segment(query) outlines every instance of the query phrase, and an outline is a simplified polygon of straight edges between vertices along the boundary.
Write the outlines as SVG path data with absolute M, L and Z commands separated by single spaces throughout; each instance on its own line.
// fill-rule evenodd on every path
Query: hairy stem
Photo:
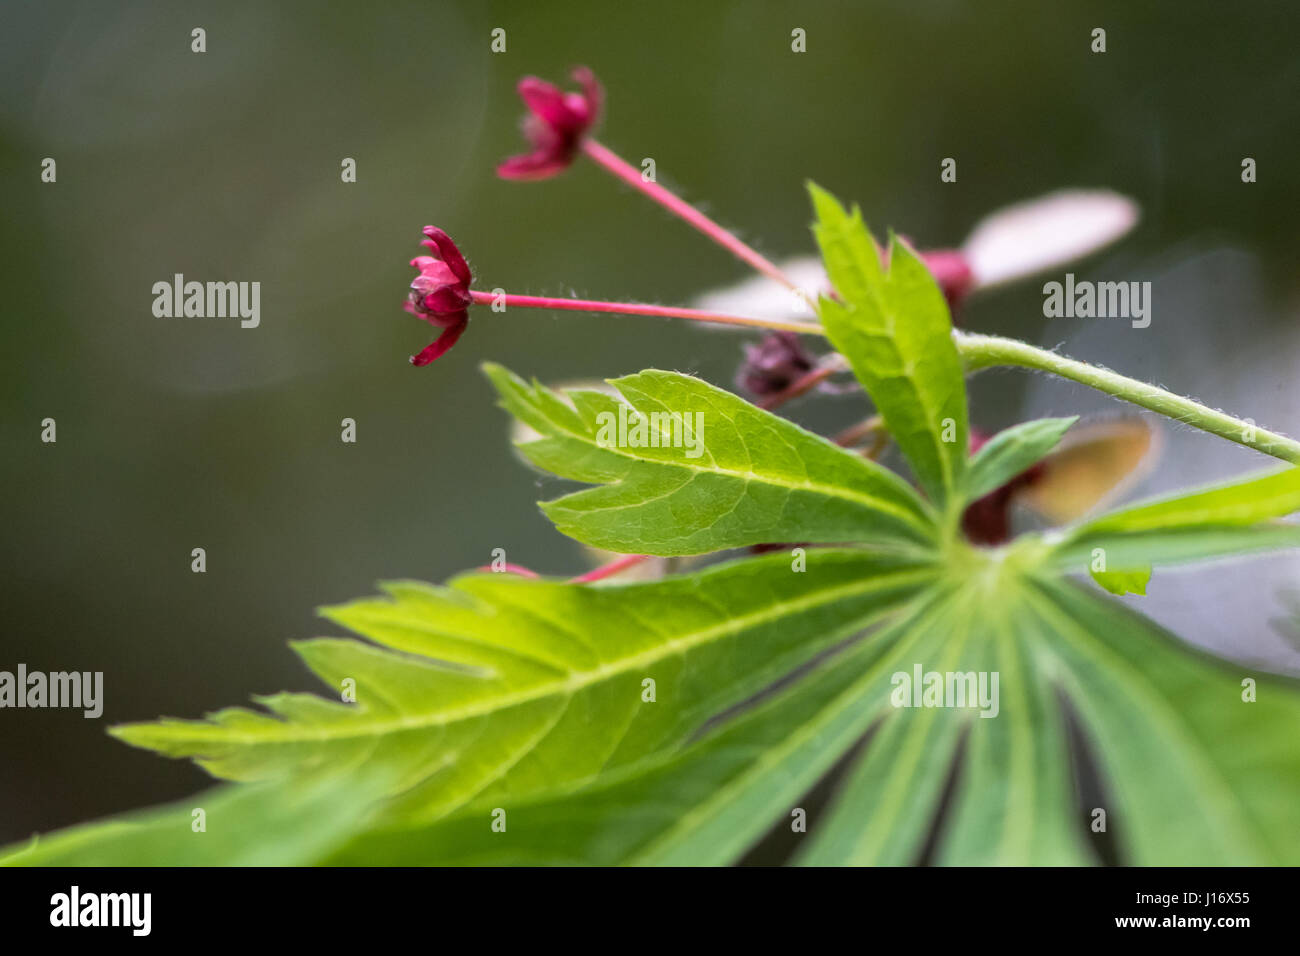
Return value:
M 1013 339 L 958 331 L 953 331 L 955 342 L 969 372 L 1000 366 L 1016 366 L 1048 372 L 1079 383 L 1199 429 L 1294 464 L 1300 464 L 1300 442 L 1147 383 Z M 808 322 L 782 321 L 663 306 L 505 294 L 471 291 L 474 303 L 491 304 L 499 300 L 507 306 L 681 318 L 699 322 L 744 326 L 825 336 L 821 326 Z M 830 361 L 795 384 L 799 387 L 769 398 L 762 407 L 773 407 L 813 386 L 827 376 L 826 369 L 838 367 Z
M 1011 339 L 956 331 L 955 340 L 969 371 L 998 366 L 1017 366 L 1045 371 L 1082 384 L 1239 444 L 1292 463 L 1300 463 L 1300 442 L 1258 427 L 1251 422 L 1239 419 L 1152 385 L 1119 374 L 1104 368 L 1072 359 Z

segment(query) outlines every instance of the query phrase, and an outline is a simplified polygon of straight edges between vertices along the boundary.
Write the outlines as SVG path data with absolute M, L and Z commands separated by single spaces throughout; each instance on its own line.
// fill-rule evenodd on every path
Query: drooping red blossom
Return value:
M 736 381 L 738 386 L 757 396 L 765 396 L 781 392 L 802 376 L 814 368 L 814 360 L 803 347 L 799 336 L 792 332 L 780 331 L 767 336 L 758 344 L 748 344 L 744 345 L 745 359 L 737 373 Z
M 582 87 L 582 92 L 565 92 L 551 84 L 531 75 L 519 81 L 517 89 L 529 112 L 524 121 L 523 131 L 532 148 L 531 152 L 504 160 L 496 169 L 501 178 L 516 180 L 530 180 L 548 178 L 561 172 L 571 164 L 581 146 L 583 137 L 598 121 L 603 101 L 603 90 L 591 70 L 585 67 L 577 67 L 571 72 L 572 79 Z
M 963 529 L 967 537 L 972 543 L 992 546 L 1006 542 L 1010 537 L 1010 511 L 1013 500 L 1021 490 L 1040 481 L 1044 476 L 1046 467 L 1043 462 L 1039 462 L 1028 469 L 969 505 L 963 515 Z M 992 436 L 972 428 L 970 434 L 970 452 L 973 456 Z
M 422 366 L 429 364 L 447 352 L 461 336 L 468 324 L 468 306 L 472 300 L 469 289 L 472 276 L 466 261 L 454 243 L 444 231 L 433 226 L 425 226 L 423 232 L 427 238 L 421 242 L 433 254 L 414 257 L 409 264 L 421 272 L 412 282 L 404 308 L 409 312 L 444 330 L 436 340 L 409 360 L 413 365 Z

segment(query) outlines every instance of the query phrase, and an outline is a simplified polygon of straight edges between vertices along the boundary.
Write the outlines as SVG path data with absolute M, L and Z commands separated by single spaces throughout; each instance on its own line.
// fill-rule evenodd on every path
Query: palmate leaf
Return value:
M 304 773 L 392 773 L 395 781 L 388 819 L 433 820 L 475 799 L 500 800 L 542 789 L 578 785 L 605 771 L 675 747 L 716 713 L 751 696 L 837 641 L 901 605 L 935 578 L 934 567 L 916 559 L 858 551 L 825 550 L 807 556 L 807 571 L 792 573 L 790 556 L 778 554 L 655 583 L 592 587 L 492 574 L 465 575 L 444 589 L 409 582 L 387 586 L 391 599 L 362 601 L 329 610 L 326 615 L 371 640 L 319 639 L 294 645 L 307 664 L 331 687 L 355 686 L 356 704 L 344 704 L 305 694 L 282 694 L 260 699 L 270 714 L 241 709 L 222 710 L 201 721 L 168 720 L 113 729 L 124 741 L 172 756 L 189 756 L 219 777 L 247 781 Z M 647 678 L 654 682 L 653 701 L 644 699 Z
M 485 370 L 499 392 L 503 406 L 543 437 L 521 444 L 521 451 L 537 466 L 565 478 L 602 485 L 540 505 L 560 531 L 590 545 L 617 552 L 683 556 L 771 542 L 892 542 L 912 548 L 934 540 L 934 524 L 927 505 L 894 473 L 731 394 L 690 376 L 650 370 L 613 381 L 628 403 L 594 390 L 569 390 L 572 406 L 540 384 L 530 385 L 499 366 L 487 365 Z M 671 422 L 674 414 L 698 425 L 698 455 L 684 434 L 680 439 L 655 425 Z M 621 441 L 616 424 L 643 415 L 647 425 L 645 437 Z
M 998 605 L 982 614 L 963 666 L 1000 671 L 999 716 L 988 720 L 950 709 L 903 711 L 902 723 L 935 725 L 912 736 L 915 763 L 937 739 L 951 744 L 957 723 L 965 723 L 964 751 L 950 810 L 941 826 L 934 859 L 944 864 L 1070 864 L 1090 858 L 1084 842 L 1096 808 L 1076 805 L 1064 706 L 1078 715 L 1082 731 L 1101 766 L 1108 828 L 1114 831 L 1123 861 L 1142 865 L 1296 863 L 1300 849 L 1281 836 L 1300 824 L 1300 750 L 1290 729 L 1300 717 L 1300 684 L 1280 678 L 1261 678 L 1260 705 L 1243 703 L 1240 670 L 1189 651 L 1146 620 L 1108 599 L 1087 594 L 1065 583 L 1027 574 L 1005 580 Z M 882 813 L 872 790 L 890 787 L 909 755 L 904 749 L 872 769 L 870 747 L 861 766 L 863 800 L 854 803 L 850 790 L 827 823 L 886 835 L 861 845 L 865 852 L 844 853 L 852 841 L 824 841 L 807 861 L 865 863 L 914 862 L 928 831 L 912 801 L 895 802 L 896 814 Z M 938 787 L 947 766 L 912 784 L 911 795 Z
M 540 794 L 510 806 L 508 830 L 497 839 L 483 839 L 487 805 L 469 808 L 432 825 L 368 832 L 330 858 L 330 862 L 359 866 L 378 858 L 413 865 L 434 861 L 459 865 L 506 864 L 725 864 L 735 859 L 790 807 L 876 719 L 879 705 L 888 691 L 888 674 L 917 643 L 896 639 L 903 628 L 916 636 L 927 632 L 908 626 L 925 613 L 918 603 L 897 622 L 871 635 L 851 650 L 825 659 L 801 681 L 679 754 L 667 754 L 605 776 L 588 789 L 576 794 Z
M 950 314 L 943 295 L 925 264 L 904 244 L 891 235 L 888 270 L 856 206 L 848 213 L 832 195 L 809 183 L 816 219 L 813 230 L 838 299 L 821 298 L 818 313 L 831 342 L 845 357 L 875 403 L 888 428 L 932 501 L 941 505 L 958 496 L 967 456 L 967 406 L 963 367 L 953 340 Z
M 950 810 L 941 822 L 934 858 L 946 864 L 1070 864 L 1088 859 L 1085 840 L 1096 809 L 1104 810 L 1123 862 L 1144 865 L 1296 864 L 1300 849 L 1289 837 L 1300 823 L 1300 747 L 1292 731 L 1300 717 L 1300 684 L 1280 678 L 1260 678 L 1258 703 L 1243 702 L 1240 670 L 1187 650 L 1146 620 L 1108 599 L 1086 594 L 1068 584 L 1027 575 L 1007 580 L 1000 604 L 978 623 L 963 666 L 1000 670 L 1001 699 L 998 717 L 986 720 L 952 709 L 902 711 L 897 750 L 873 765 L 869 746 L 855 781 L 832 812 L 824 830 L 846 838 L 815 843 L 807 862 L 902 863 L 915 861 L 928 835 L 932 809 L 923 796 L 940 788 L 950 766 L 933 767 L 933 748 L 950 747 L 961 723 L 964 751 Z M 1077 717 L 1102 770 L 1103 805 L 1097 808 L 1076 805 L 1062 700 Z M 897 792 L 895 777 L 911 764 L 927 770 L 906 788 L 907 800 L 885 801 L 878 794 Z M 855 843 L 846 832 L 856 828 L 866 836 Z
M 946 826 L 936 857 L 937 863 L 1064 865 L 1088 863 L 1093 857 L 1085 845 L 1084 826 L 1092 820 L 1075 802 L 1075 785 L 1078 773 L 1067 745 L 1066 721 L 1052 670 L 1040 645 L 1041 635 L 1020 621 L 1016 605 L 1007 605 L 988 615 L 990 654 L 1000 678 L 999 718 L 973 720 L 951 810 L 951 823 Z
M 1088 825 L 1103 810 L 1122 861 L 1134 863 L 1300 863 L 1300 686 L 1196 654 L 1114 600 L 1062 580 L 1101 548 L 1109 561 L 1102 583 L 1131 584 L 1131 568 L 1300 543 L 1300 528 L 1276 520 L 1300 506 L 1300 473 L 1294 470 L 1126 509 L 1046 536 L 1027 535 L 998 550 L 973 549 L 958 537 L 962 504 L 1038 460 L 1069 421 L 1034 422 L 1002 434 L 968 467 L 965 392 L 946 308 L 924 264 L 895 239 L 886 270 L 860 217 L 815 188 L 819 238 L 838 297 L 819 308 L 829 334 L 874 398 L 930 501 L 883 468 L 689 376 L 651 371 L 615 381 L 625 401 L 591 390 L 560 395 L 489 365 L 504 406 L 539 435 L 521 449 L 539 468 L 597 486 L 543 505 L 561 531 L 592 545 L 628 553 L 691 554 L 780 541 L 862 544 L 858 549 L 810 549 L 804 565 L 778 553 L 651 584 L 586 586 L 492 574 L 467 575 L 442 588 L 407 581 L 387 586 L 388 597 L 334 608 L 327 615 L 369 640 L 316 639 L 295 648 L 332 689 L 355 688 L 355 704 L 297 693 L 261 698 L 265 712 L 243 709 L 115 729 L 124 740 L 174 756 L 190 756 L 220 777 L 254 782 L 212 797 L 222 819 L 241 806 L 258 831 L 284 824 L 263 854 L 243 838 L 201 845 L 184 837 L 184 809 L 67 832 L 16 851 L 8 862 L 209 862 L 216 845 L 225 862 L 722 864 L 735 861 L 792 811 L 830 767 L 846 766 L 829 807 L 810 821 L 796 858 L 805 864 L 1070 863 L 1093 861 Z M 973 707 L 914 698 L 906 683 L 930 673 L 952 688 L 998 679 L 996 696 Z M 333 805 L 312 839 L 285 814 L 310 815 L 313 786 Z M 1101 807 L 1077 804 L 1076 780 L 1086 764 L 1100 768 Z M 650 442 L 601 433 L 631 414 L 648 418 Z M 692 425 L 664 443 L 676 416 Z M 352 780 L 376 787 L 374 794 L 345 789 Z
M 1298 865 L 1300 857 L 1300 759 L 1300 682 L 1272 677 L 1198 653 L 1112 599 L 1096 599 L 1064 582 L 1046 579 L 1026 591 L 1033 613 L 1023 624 L 1049 634 L 1051 659 L 1059 668 L 1061 685 L 1092 740 L 1114 810 L 1107 816 L 1124 849 L 1126 861 L 1138 865 Z M 1257 680 L 1257 698 L 1247 700 L 1243 680 Z
M 576 793 L 537 796 L 510 806 L 507 831 L 490 833 L 486 803 L 429 826 L 369 832 L 331 857 L 330 862 L 720 864 L 734 862 L 773 825 L 787 825 L 804 792 L 870 730 L 864 750 L 841 782 L 827 811 L 809 820 L 798 859 L 805 864 L 914 864 L 926 853 L 944 865 L 1073 864 L 1097 861 L 1088 836 L 1100 809 L 1123 862 L 1139 864 L 1296 864 L 1300 848 L 1292 838 L 1300 824 L 1300 747 L 1293 732 L 1300 715 L 1300 688 L 1295 681 L 1258 675 L 1258 703 L 1243 702 L 1240 669 L 1188 651 L 1154 625 L 1112 601 L 1022 567 L 985 566 L 962 586 L 941 585 L 917 598 L 907 616 L 826 662 L 790 690 L 680 753 L 635 766 Z M 894 706 L 896 676 L 918 668 L 925 672 L 998 672 L 997 716 L 981 718 L 979 708 Z M 1080 805 L 1075 794 L 1080 760 L 1066 731 L 1074 719 L 1102 771 L 1100 807 Z M 941 797 L 951 781 L 951 800 L 940 817 Z
M 914 703 L 913 688 L 923 694 L 923 679 L 921 685 L 901 683 L 873 738 L 844 783 L 836 807 L 812 833 L 800 861 L 809 865 L 902 865 L 915 862 L 929 832 L 963 736 L 983 729 L 970 727 L 972 712 L 941 708 L 893 707 L 897 703 Z M 946 625 L 939 648 L 927 658 L 907 662 L 898 672 L 912 678 L 930 672 L 942 674 L 997 670 L 992 661 L 987 614 L 990 608 L 974 606 L 969 592 L 954 596 L 943 619 Z

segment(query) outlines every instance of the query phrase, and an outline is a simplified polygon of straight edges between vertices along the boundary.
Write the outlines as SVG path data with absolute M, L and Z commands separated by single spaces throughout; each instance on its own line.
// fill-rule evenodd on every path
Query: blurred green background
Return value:
M 559 80 L 575 62 L 591 65 L 608 89 L 602 140 L 632 161 L 655 157 L 659 178 L 774 257 L 811 252 L 804 178 L 860 201 L 874 227 L 894 226 L 927 247 L 955 244 L 994 207 L 1063 186 L 1108 186 L 1138 198 L 1145 214 L 1137 234 L 1088 266 L 1110 277 L 1157 282 L 1152 329 L 1045 322 L 1034 282 L 978 300 L 965 313 L 966 326 L 1056 344 L 1282 429 L 1297 432 L 1296 231 L 1300 14 L 1292 4 L 846 2 L 462 3 L 6 2 L 1 40 L 0 149 L 6 373 L 0 422 L 5 449 L 4 588 L 0 669 L 105 671 L 106 713 L 97 722 L 70 711 L 0 711 L 0 841 L 197 791 L 206 775 L 111 741 L 107 725 L 165 714 L 191 716 L 265 692 L 316 687 L 284 641 L 329 632 L 312 608 L 369 593 L 379 578 L 441 579 L 506 549 L 509 559 L 554 574 L 583 569 L 580 549 L 550 529 L 533 504 L 556 490 L 517 461 L 477 363 L 488 358 L 547 380 L 613 376 L 651 366 L 690 371 L 729 386 L 746 336 L 645 319 L 480 310 L 451 356 L 422 371 L 406 365 L 432 331 L 400 310 L 423 224 L 446 228 L 469 258 L 481 289 L 676 303 L 747 276 L 742 265 L 588 163 L 546 183 L 500 182 L 493 165 L 521 148 L 515 80 L 528 72 Z M 1216 577 L 1256 619 L 1222 601 L 1196 611 L 1197 641 L 1286 670 L 1298 656 L 1267 624 L 1272 591 Z M 191 279 L 261 281 L 261 327 L 245 331 L 233 320 L 155 319 L 151 286 L 179 272 Z M 975 381 L 975 420 L 990 429 L 1033 413 L 1105 407 L 1104 401 L 1008 372 Z M 1259 465 L 1247 452 L 1175 433 L 1155 487 Z M 829 428 L 850 424 L 861 406 L 839 399 L 794 409 L 798 419 Z M 958 183 L 939 183 L 939 160 L 958 158 Z M 1241 157 L 1258 159 L 1259 183 L 1240 183 Z M 1107 28 L 1108 53 L 1091 54 L 1089 31 Z M 40 443 L 40 421 L 57 419 L 58 444 Z M 57 184 L 40 183 L 42 158 L 57 159 Z M 491 28 L 507 30 L 507 53 L 490 53 Z M 342 158 L 357 159 L 358 183 L 340 182 Z M 206 548 L 208 573 L 190 573 L 193 547 Z M 342 418 L 357 420 L 357 444 L 339 441 Z M 207 53 L 190 53 L 192 28 L 207 30 Z M 807 53 L 790 52 L 792 28 L 807 30 Z

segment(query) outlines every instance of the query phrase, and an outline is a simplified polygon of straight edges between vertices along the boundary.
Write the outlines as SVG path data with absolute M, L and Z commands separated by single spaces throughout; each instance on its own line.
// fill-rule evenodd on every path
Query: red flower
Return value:
M 426 226 L 423 231 L 426 238 L 422 243 L 433 255 L 416 256 L 409 264 L 421 272 L 411 283 L 408 301 L 403 305 L 407 311 L 444 330 L 438 339 L 410 359 L 413 365 L 424 366 L 442 356 L 456 343 L 468 324 L 468 305 L 472 302 L 469 287 L 472 277 L 467 263 L 454 243 L 446 233 L 434 226 Z
M 569 166 L 581 145 L 582 138 L 599 118 L 604 92 L 593 74 L 587 67 L 576 67 L 570 75 L 584 90 L 580 93 L 566 93 L 551 84 L 531 76 L 519 80 L 517 90 L 531 113 L 525 119 L 523 131 L 533 149 L 530 153 L 509 158 L 497 166 L 498 175 L 506 179 L 524 180 L 548 178 L 561 172 Z

